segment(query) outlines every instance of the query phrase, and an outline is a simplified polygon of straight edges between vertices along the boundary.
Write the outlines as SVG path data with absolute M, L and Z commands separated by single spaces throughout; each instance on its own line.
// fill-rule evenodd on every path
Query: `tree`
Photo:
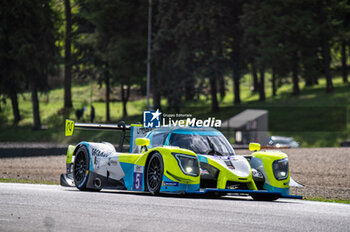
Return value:
M 71 71 L 72 67 L 71 50 L 71 34 L 72 26 L 71 11 L 70 0 L 64 0 L 66 24 L 65 26 L 66 30 L 65 37 L 65 66 L 64 87 L 64 108 L 70 108 L 72 107 L 71 86 Z
M 295 95 L 299 95 L 300 91 L 299 84 L 299 58 L 298 51 L 294 51 L 293 55 L 292 56 L 292 76 L 293 90 L 292 94 Z
M 207 1 L 163 1 L 159 2 L 156 18 L 156 26 L 157 30 L 154 40 L 154 53 L 153 57 L 157 57 L 156 63 L 158 72 L 157 76 L 161 76 L 163 81 L 168 84 L 167 89 L 163 92 L 166 96 L 170 106 L 178 111 L 182 101 L 181 92 L 185 91 L 185 99 L 192 99 L 196 92 L 203 92 L 202 85 L 196 85 L 196 83 L 203 83 L 207 81 L 210 87 L 211 105 L 212 112 L 219 109 L 217 96 L 218 90 L 218 81 L 221 96 L 224 96 L 224 76 L 230 68 L 232 71 L 232 59 L 230 54 L 226 54 L 228 49 L 232 50 L 231 35 L 227 31 L 232 29 L 227 28 L 227 18 L 233 12 L 224 10 L 228 3 Z M 236 66 L 235 71 L 236 77 L 239 70 Z
M 111 66 L 111 71 L 114 78 L 113 80 L 115 84 L 120 85 L 122 105 L 123 105 L 123 117 L 128 117 L 127 108 L 127 104 L 130 94 L 131 85 L 135 84 L 142 85 L 145 80 L 141 78 L 145 76 L 146 70 L 146 66 L 144 65 L 146 50 L 146 46 L 147 24 L 145 23 L 147 20 L 147 6 L 145 1 L 136 1 L 127 3 L 120 1 L 115 4 L 114 12 L 116 21 L 120 22 L 120 25 L 114 27 L 115 33 L 112 38 L 108 62 L 115 65 Z
M 91 66 L 94 66 L 94 74 L 101 82 L 105 83 L 106 89 L 106 120 L 110 122 L 110 96 L 112 85 L 120 85 L 120 92 L 123 104 L 123 116 L 127 117 L 127 103 L 131 86 L 135 83 L 140 84 L 140 79 L 145 75 L 145 68 L 144 63 L 146 51 L 146 33 L 147 25 L 144 23 L 147 19 L 147 12 L 146 3 L 142 1 L 131 1 L 127 2 L 123 1 L 107 0 L 100 1 L 94 0 L 78 1 L 80 9 L 77 33 L 81 33 L 81 38 L 78 42 L 78 53 L 81 57 L 81 63 L 88 67 L 88 70 L 92 71 Z
M 262 64 L 260 70 L 260 74 L 259 91 L 259 101 L 265 101 L 266 97 L 265 96 L 265 70 L 263 65 Z
M 256 92 L 257 92 L 259 88 L 258 78 L 257 71 L 256 62 L 254 58 L 252 58 L 250 62 L 251 66 L 251 70 L 253 78 L 253 90 L 251 91 Z
M 188 19 L 190 9 L 194 11 L 193 2 L 175 1 L 160 1 L 155 4 L 154 10 L 155 14 L 154 19 L 154 34 L 152 55 L 153 59 L 152 64 L 155 66 L 152 77 L 156 77 L 153 81 L 153 94 L 155 106 L 160 105 L 160 96 L 162 95 L 167 99 L 169 107 L 179 113 L 182 102 L 182 95 L 186 81 L 186 75 L 190 78 L 194 78 L 191 66 L 194 67 L 193 45 L 195 44 L 191 33 L 184 33 L 184 31 L 194 27 L 193 23 L 186 23 L 184 20 Z
M 230 44 L 233 79 L 234 87 L 233 85 L 234 93 L 234 104 L 241 104 L 240 93 L 240 82 L 244 60 L 242 54 L 242 48 L 244 32 L 241 20 L 243 13 L 243 9 L 244 1 L 231 1 L 229 0 L 224 2 L 226 10 L 225 12 L 226 26 L 224 31 L 226 36 L 226 41 Z
M 324 72 L 326 79 L 326 92 L 329 93 L 333 92 L 334 89 L 332 79 L 330 67 L 331 62 L 330 47 L 331 27 L 329 20 L 330 20 L 329 7 L 325 2 L 324 0 L 319 0 L 316 9 L 319 20 L 319 22 L 321 26 L 320 31 L 322 55 L 323 66 Z
M 276 92 L 277 90 L 276 85 L 276 81 L 277 77 L 276 79 L 277 74 L 276 73 L 276 69 L 274 68 L 273 67 L 271 71 L 272 73 L 271 83 L 272 89 L 272 96 L 276 96 Z
M 12 47 L 12 41 L 18 39 L 19 39 L 16 33 L 17 28 L 12 25 L 16 24 L 19 19 L 17 15 L 20 12 L 16 12 L 15 5 L 8 2 L 4 2 L 0 8 L 0 61 L 1 67 L 4 67 L 0 73 L 0 93 L 7 95 L 11 99 L 12 109 L 14 120 L 14 124 L 17 124 L 21 119 L 20 110 L 19 110 L 17 94 L 24 89 L 23 83 L 21 80 L 21 75 L 17 67 L 21 64 L 14 58 L 14 54 L 16 54 L 16 47 Z
M 264 2 L 252 0 L 246 3 L 243 7 L 243 14 L 241 18 L 242 25 L 245 29 L 243 36 L 243 47 L 245 47 L 244 55 L 251 64 L 254 81 L 253 82 L 254 88 L 258 86 L 259 94 L 259 101 L 265 101 L 265 67 L 268 62 L 267 59 L 269 56 L 266 51 L 269 51 L 267 41 L 272 42 L 269 40 L 265 40 L 263 39 L 271 33 L 267 32 L 270 28 L 271 21 L 271 17 L 266 18 L 266 14 L 271 14 L 267 10 L 263 10 L 265 6 L 264 7 Z M 257 73 L 260 72 L 260 81 L 257 74 Z
M 342 76 L 343 83 L 347 84 L 348 82 L 348 68 L 347 63 L 348 57 L 350 53 L 350 1 L 348 0 L 342 0 L 344 1 L 339 1 L 339 4 L 337 4 L 334 11 L 336 21 L 340 22 L 337 28 L 337 31 L 336 40 L 339 45 L 340 43 L 341 60 L 341 64 L 342 64 L 341 68 Z M 347 47 L 349 47 L 349 51 L 347 51 Z
M 344 39 L 341 43 L 341 53 L 342 69 L 342 75 L 343 83 L 348 83 L 348 74 L 347 61 L 347 57 L 348 57 L 346 49 L 347 47 L 347 43 Z
M 6 32 L 2 38 L 5 43 L 3 44 L 7 51 L 5 56 L 10 63 L 10 69 L 7 71 L 5 79 L 13 77 L 13 81 L 4 83 L 7 88 L 12 89 L 8 92 L 13 100 L 15 118 L 15 121 L 20 120 L 17 100 L 16 96 L 19 90 L 23 89 L 22 83 L 27 81 L 32 95 L 33 115 L 34 128 L 38 130 L 41 126 L 39 107 L 38 91 L 43 91 L 48 89 L 47 80 L 48 74 L 54 72 L 54 66 L 57 60 L 58 52 L 57 48 L 55 44 L 57 36 L 57 28 L 55 28 L 56 13 L 52 10 L 50 1 L 39 0 L 29 1 L 8 1 L 0 8 L 9 13 L 5 15 L 3 30 Z
M 293 88 L 292 95 L 298 95 L 300 91 L 299 82 L 300 74 L 302 74 L 308 86 L 317 83 L 319 57 L 318 50 L 321 45 L 319 20 L 315 11 L 317 2 L 313 0 L 300 2 L 288 0 L 282 1 L 278 0 L 270 1 L 259 1 L 251 0 L 244 7 L 244 14 L 242 18 L 245 28 L 244 42 L 247 48 L 245 56 L 249 58 L 253 68 L 253 73 L 255 73 L 255 62 L 264 66 L 266 70 L 273 70 L 273 87 L 277 77 L 280 78 L 290 75 L 292 79 Z
M 39 129 L 41 125 L 38 95 L 38 91 L 46 91 L 48 88 L 47 80 L 49 74 L 55 72 L 55 65 L 57 61 L 58 53 L 58 49 L 55 44 L 57 37 L 57 28 L 55 28 L 55 20 L 57 20 L 57 15 L 52 9 L 51 2 L 44 0 L 38 0 L 30 2 L 32 4 L 24 3 L 22 8 L 28 12 L 32 12 L 34 8 L 34 13 L 25 16 L 29 17 L 21 20 L 27 21 L 21 29 L 27 34 L 28 38 L 23 46 L 25 51 L 19 59 L 23 59 L 25 66 L 23 70 L 26 70 L 27 76 L 29 80 L 32 97 L 34 129 Z
M 79 11 L 77 15 L 74 15 L 74 20 L 77 24 L 77 29 L 75 33 L 77 49 L 75 67 L 76 65 L 76 72 L 82 72 L 83 77 L 97 78 L 101 88 L 103 83 L 105 84 L 106 120 L 107 122 L 111 120 L 110 113 L 110 103 L 111 81 L 110 63 L 108 61 L 108 55 L 110 43 L 110 33 L 114 33 L 105 28 L 107 24 L 104 20 L 110 20 L 109 16 L 104 16 L 109 7 L 112 3 L 107 1 L 85 0 L 76 0 L 79 7 Z

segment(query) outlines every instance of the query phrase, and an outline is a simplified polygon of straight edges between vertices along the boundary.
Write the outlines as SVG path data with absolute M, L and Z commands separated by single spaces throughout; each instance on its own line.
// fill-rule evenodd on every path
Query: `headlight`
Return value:
M 196 176 L 196 178 L 199 174 L 199 167 L 198 158 L 194 156 L 190 155 L 176 153 L 172 153 L 175 157 L 183 173 L 187 175 Z
M 287 178 L 288 176 L 289 169 L 288 168 L 288 158 L 284 158 L 284 159 L 274 161 L 272 165 L 274 175 L 277 180 L 283 180 Z

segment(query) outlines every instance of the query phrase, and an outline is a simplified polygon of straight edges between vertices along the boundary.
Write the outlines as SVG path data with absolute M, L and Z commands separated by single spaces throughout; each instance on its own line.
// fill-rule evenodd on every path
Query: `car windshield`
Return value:
M 227 140 L 223 135 L 206 135 L 190 134 L 186 134 L 172 133 L 169 141 L 169 145 L 173 146 L 177 146 L 183 148 L 191 150 L 197 154 L 216 155 L 227 156 L 234 155 L 234 151 L 232 147 Z

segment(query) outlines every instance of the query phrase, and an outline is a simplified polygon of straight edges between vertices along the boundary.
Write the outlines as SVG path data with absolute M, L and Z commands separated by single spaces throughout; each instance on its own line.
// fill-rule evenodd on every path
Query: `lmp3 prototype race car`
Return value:
M 60 182 L 62 186 L 74 186 L 83 191 L 99 191 L 103 189 L 111 189 L 150 192 L 155 195 L 162 193 L 204 194 L 220 196 L 228 194 L 249 195 L 255 200 L 275 200 L 279 198 L 303 198 L 299 196 L 289 195 L 290 183 L 290 174 L 287 155 L 279 151 L 260 151 L 260 144 L 254 143 L 249 144 L 249 150 L 254 152 L 250 155 L 244 156 L 236 155 L 231 145 L 220 131 L 209 127 L 175 127 L 145 128 L 140 125 L 126 125 L 122 123 L 117 125 L 77 123 L 66 119 L 66 136 L 71 136 L 75 128 L 89 129 L 118 130 L 122 131 L 120 143 L 117 149 L 110 143 L 81 142 L 74 146 L 70 145 L 67 151 L 66 165 L 67 173 L 61 175 Z M 124 140 L 126 139 L 126 131 L 130 131 L 130 147 L 128 153 L 122 152 Z

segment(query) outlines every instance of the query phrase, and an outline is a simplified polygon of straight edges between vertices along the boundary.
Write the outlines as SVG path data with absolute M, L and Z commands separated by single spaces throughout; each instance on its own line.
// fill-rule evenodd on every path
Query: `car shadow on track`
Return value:
M 220 196 L 213 194 L 196 194 L 170 193 L 164 194 L 164 193 L 157 195 L 152 195 L 151 193 L 143 192 L 139 192 L 123 190 L 104 189 L 100 192 L 90 192 L 88 193 L 103 194 L 114 194 L 139 196 L 154 197 L 162 198 L 185 199 L 199 199 L 218 200 L 223 201 L 221 200 L 232 201 L 243 201 L 245 202 L 250 201 L 254 201 L 250 196 L 246 195 L 232 195 Z M 285 199 L 281 198 L 275 201 L 264 201 L 279 204 L 288 204 L 292 203 L 295 204 L 299 204 L 299 201 L 295 200 L 291 201 L 282 201 Z M 65 188 L 65 191 L 69 191 L 78 192 L 79 190 L 75 188 Z M 84 193 L 83 190 L 82 193 Z

